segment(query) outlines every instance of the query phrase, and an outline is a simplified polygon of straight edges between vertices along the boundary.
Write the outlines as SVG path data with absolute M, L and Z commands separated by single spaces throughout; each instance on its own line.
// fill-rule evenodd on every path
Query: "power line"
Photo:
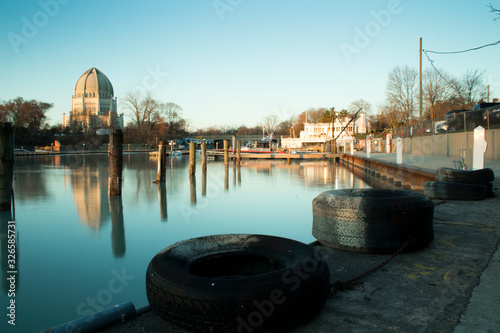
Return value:
M 430 59 L 428 53 L 441 54 L 455 54 L 464 53 L 481 49 L 486 47 L 493 46 L 500 44 L 500 41 L 499 41 L 487 44 L 477 47 L 459 51 L 450 51 L 442 52 L 440 51 L 422 50 L 429 61 L 431 65 L 434 69 L 445 82 L 449 84 L 452 88 L 456 90 L 460 96 L 460 92 L 458 88 L 452 83 L 442 75 L 440 71 L 435 67 L 434 62 L 434 61 Z
M 433 60 L 432 61 L 425 50 L 424 53 L 425 55 L 429 61 L 431 65 L 434 69 L 444 81 L 448 84 L 455 90 L 456 90 L 459 95 L 461 95 L 460 91 L 459 90 L 455 85 L 450 82 L 449 81 L 448 79 L 444 77 L 441 73 L 434 65 L 434 61 Z
M 445 54 L 455 54 L 464 53 L 481 49 L 486 47 L 493 46 L 500 44 L 500 41 L 496 41 L 498 42 L 495 42 L 477 47 L 459 51 L 447 51 L 445 52 L 439 51 L 423 50 L 425 54 L 426 53 Z

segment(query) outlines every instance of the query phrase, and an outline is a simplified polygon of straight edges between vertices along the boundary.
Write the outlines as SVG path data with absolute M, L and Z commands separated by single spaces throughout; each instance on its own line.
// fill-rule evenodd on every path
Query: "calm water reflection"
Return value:
M 16 332 L 35 332 L 124 301 L 132 301 L 138 308 L 147 304 L 144 277 L 148 263 L 157 252 L 176 241 L 210 234 L 231 233 L 261 233 L 291 238 L 308 243 L 314 240 L 311 234 L 312 218 L 311 200 L 321 192 L 329 189 L 371 187 L 364 174 L 354 174 L 344 167 L 327 161 L 293 163 L 260 161 L 244 161 L 240 167 L 209 161 L 207 174 L 201 172 L 200 163 L 195 177 L 188 176 L 188 158 L 176 157 L 168 159 L 166 184 L 157 185 L 151 182 L 156 179 L 156 159 L 150 159 L 148 154 L 124 155 L 123 196 L 107 198 L 109 168 L 107 155 L 84 156 L 16 157 L 14 186 L 16 201 L 18 283 L 16 293 Z M 13 218 L 6 214 L 0 216 L 1 233 L 2 291 L 0 298 L 4 319 L 0 325 L 1 332 L 12 331 L 5 321 L 5 309 L 7 302 L 6 262 L 7 258 L 6 222 Z

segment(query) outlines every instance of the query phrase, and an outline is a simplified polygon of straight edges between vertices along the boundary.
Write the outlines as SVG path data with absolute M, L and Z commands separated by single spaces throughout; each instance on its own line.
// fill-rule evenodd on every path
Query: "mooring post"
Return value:
M 190 142 L 189 147 L 189 175 L 194 175 L 196 170 L 196 143 L 194 142 Z
M 158 155 L 158 164 L 157 177 L 157 181 L 161 183 L 164 183 L 166 178 L 165 176 L 166 170 L 166 148 L 164 140 L 159 142 Z
M 202 141 L 201 146 L 201 155 L 202 171 L 205 172 L 206 172 L 207 166 L 207 157 L 206 153 L 207 145 L 206 141 Z
M 236 164 L 239 165 L 240 165 L 241 155 L 241 140 L 238 140 L 237 143 L 237 151 Z
M 236 136 L 233 135 L 232 138 L 232 145 L 231 145 L 233 161 L 234 162 L 236 155 L 235 157 L 236 153 Z
M 12 124 L 7 122 L 8 123 L 0 123 L 0 211 L 11 211 L 11 200 L 13 192 L 12 186 L 14 163 L 14 137 Z
M 226 167 L 229 163 L 228 144 L 228 140 L 225 140 L 223 141 L 224 145 L 224 164 Z
M 122 130 L 118 129 L 112 129 L 109 138 L 109 152 L 108 150 L 110 166 L 109 189 L 109 195 L 121 195 L 122 168 L 123 164 L 123 135 Z

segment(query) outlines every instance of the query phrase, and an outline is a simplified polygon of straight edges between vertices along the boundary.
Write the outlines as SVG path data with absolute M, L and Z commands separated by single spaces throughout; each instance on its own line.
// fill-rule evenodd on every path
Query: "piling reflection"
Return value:
M 196 205 L 197 201 L 196 192 L 196 180 L 195 175 L 189 175 L 190 185 L 190 201 L 191 205 Z
M 119 195 L 115 196 L 109 196 L 109 204 L 112 223 L 112 248 L 115 258 L 117 258 L 125 256 L 126 249 L 125 240 L 124 221 L 123 214 L 122 197 Z
M 202 180 L 201 193 L 202 197 L 206 197 L 207 181 L 207 170 L 205 169 L 203 170 L 202 171 Z
M 164 183 L 159 183 L 158 186 L 158 197 L 159 203 L 160 217 L 161 221 L 167 222 L 166 221 L 168 220 L 167 201 L 167 193 L 166 184 Z
M 233 163 L 233 168 L 232 172 L 233 176 L 233 188 L 237 187 L 236 186 L 237 175 L 235 174 L 237 174 L 237 170 L 236 163 Z
M 237 166 L 237 173 L 238 185 L 241 186 L 241 166 L 239 163 Z
M 228 183 L 229 185 L 228 181 L 229 175 L 228 177 L 229 170 L 228 165 L 225 165 L 224 172 L 224 190 L 227 191 L 228 191 L 229 188 Z

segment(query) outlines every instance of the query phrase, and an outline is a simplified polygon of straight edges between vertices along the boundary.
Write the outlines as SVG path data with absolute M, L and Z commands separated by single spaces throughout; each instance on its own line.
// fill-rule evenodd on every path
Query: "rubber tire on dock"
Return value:
M 330 247 L 356 252 L 369 253 L 391 253 L 402 247 L 408 240 L 409 242 L 404 251 L 408 252 L 423 248 L 433 241 L 433 223 L 434 203 L 422 194 L 413 191 L 384 189 L 342 189 L 323 192 L 313 200 L 313 236 L 321 243 Z
M 169 325 L 182 331 L 203 332 L 250 332 L 287 331 L 311 319 L 323 306 L 329 293 L 329 271 L 327 265 L 313 247 L 293 240 L 277 237 L 262 235 L 231 234 L 201 237 L 180 242 L 166 248 L 157 254 L 151 261 L 147 269 L 146 280 L 147 297 L 153 311 L 165 319 Z
M 437 182 L 426 182 L 424 186 L 424 194 L 431 199 L 450 200 L 460 200 L 469 201 L 482 200 L 486 198 L 488 194 L 488 186 L 486 185 L 473 184 L 459 183 L 441 182 L 435 181 Z
M 476 170 L 469 171 L 465 170 L 460 170 L 449 168 L 441 167 L 436 170 L 436 181 L 439 182 L 457 183 L 470 184 L 478 184 L 485 185 L 495 179 L 494 173 L 492 169 L 488 168 Z

